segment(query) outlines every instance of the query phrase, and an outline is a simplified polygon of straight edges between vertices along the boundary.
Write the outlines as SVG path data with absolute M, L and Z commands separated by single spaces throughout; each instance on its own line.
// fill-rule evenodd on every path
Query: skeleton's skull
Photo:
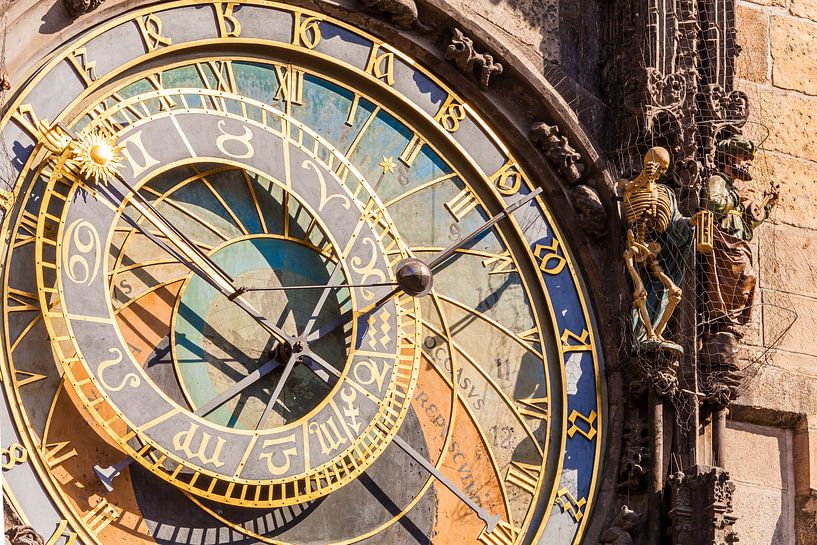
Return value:
M 643 165 L 645 168 L 652 164 L 658 164 L 658 174 L 663 175 L 668 170 L 670 162 L 670 156 L 668 151 L 662 147 L 653 147 L 648 150 L 644 156 Z

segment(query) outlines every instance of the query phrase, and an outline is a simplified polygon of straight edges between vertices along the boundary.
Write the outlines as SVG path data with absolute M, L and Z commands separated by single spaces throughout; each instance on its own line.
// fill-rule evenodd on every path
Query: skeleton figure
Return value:
M 660 147 L 654 147 L 647 151 L 644 157 L 642 172 L 635 178 L 626 182 L 623 188 L 625 213 L 628 225 L 627 246 L 623 256 L 634 285 L 633 304 L 644 327 L 647 341 L 664 342 L 663 332 L 675 308 L 680 301 L 682 294 L 681 290 L 660 266 L 658 256 L 662 248 L 657 242 L 648 240 L 648 235 L 654 233 L 659 234 L 665 232 L 678 212 L 674 194 L 670 188 L 657 182 L 658 178 L 666 172 L 669 166 L 670 158 L 668 151 Z M 649 315 L 647 304 L 648 293 L 636 267 L 641 266 L 660 281 L 665 287 L 668 297 L 667 305 L 653 323 Z

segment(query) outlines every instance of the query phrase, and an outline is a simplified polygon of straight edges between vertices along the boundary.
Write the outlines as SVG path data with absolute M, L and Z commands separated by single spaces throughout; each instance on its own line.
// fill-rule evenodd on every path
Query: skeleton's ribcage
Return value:
M 669 224 L 672 212 L 672 206 L 668 193 L 669 189 L 665 186 L 660 184 L 655 184 L 651 187 L 648 186 L 625 195 L 624 203 L 627 221 L 629 225 L 640 224 L 646 226 L 649 231 L 663 232 Z

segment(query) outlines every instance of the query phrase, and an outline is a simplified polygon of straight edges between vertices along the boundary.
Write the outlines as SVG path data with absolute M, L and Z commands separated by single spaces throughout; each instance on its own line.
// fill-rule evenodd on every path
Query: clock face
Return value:
M 570 543 L 580 541 L 593 501 L 604 433 L 599 354 L 577 271 L 536 187 L 556 182 L 529 174 L 480 114 L 438 79 L 391 45 L 325 15 L 278 4 L 177 2 L 136 11 L 94 30 L 45 62 L 12 103 L 0 126 L 12 185 L 5 214 L 2 455 L 5 495 L 50 543 L 395 543 L 495 544 Z

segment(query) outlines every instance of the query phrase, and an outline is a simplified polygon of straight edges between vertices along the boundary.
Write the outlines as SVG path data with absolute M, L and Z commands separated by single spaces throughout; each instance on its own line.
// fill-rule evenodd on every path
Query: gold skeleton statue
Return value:
M 649 232 L 663 233 L 669 225 L 674 212 L 673 200 L 670 194 L 671 189 L 655 181 L 668 170 L 670 159 L 668 151 L 661 147 L 652 147 L 644 156 L 643 169 L 636 178 L 625 182 L 623 188 L 625 213 L 628 225 L 627 240 L 627 248 L 623 255 L 626 265 L 635 287 L 633 298 L 633 304 L 646 331 L 646 340 L 664 342 L 662 334 L 675 308 L 681 300 L 682 294 L 681 290 L 661 268 L 657 257 L 662 247 L 657 243 L 646 239 Z M 654 325 L 650 319 L 647 307 L 647 292 L 636 267 L 638 263 L 661 281 L 668 293 L 668 303 Z

